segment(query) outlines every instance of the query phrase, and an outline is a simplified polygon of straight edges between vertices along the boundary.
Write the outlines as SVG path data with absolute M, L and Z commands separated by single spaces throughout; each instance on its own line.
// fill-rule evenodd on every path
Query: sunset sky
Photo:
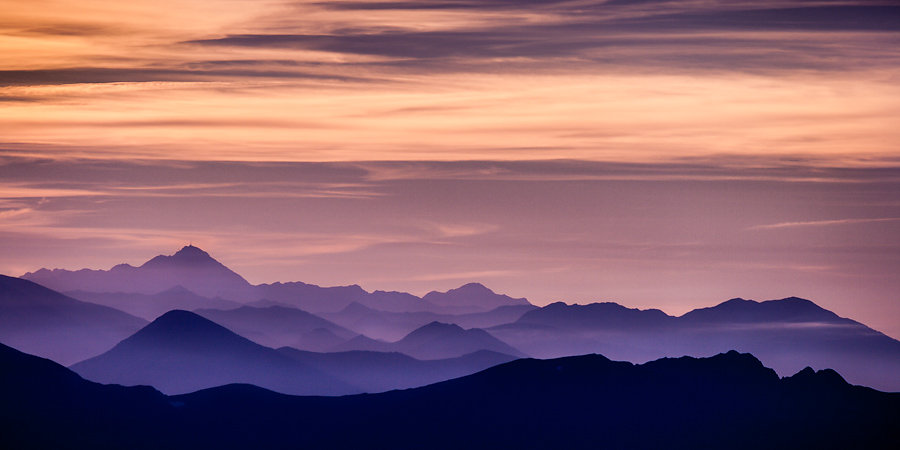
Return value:
M 893 1 L 786 0 L 722 1 L 525 0 L 345 1 L 188 0 L 0 0 L 0 273 L 17 276 L 42 267 L 106 269 L 120 262 L 135 264 L 193 242 L 254 283 L 295 280 L 324 285 L 349 284 L 421 294 L 474 281 L 538 304 L 604 300 L 676 314 L 736 297 L 767 299 L 797 295 L 900 338 L 900 7 Z

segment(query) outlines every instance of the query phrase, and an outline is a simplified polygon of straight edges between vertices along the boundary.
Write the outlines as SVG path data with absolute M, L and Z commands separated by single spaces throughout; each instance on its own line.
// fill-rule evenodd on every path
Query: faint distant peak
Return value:
M 731 299 L 712 307 L 695 309 L 683 315 L 683 319 L 725 322 L 780 321 L 795 322 L 818 321 L 829 321 L 840 320 L 839 316 L 809 300 L 793 296 L 786 298 L 761 302 L 739 298 Z
M 524 298 L 515 298 L 502 294 L 498 294 L 481 283 L 475 282 L 471 282 L 445 292 L 431 291 L 421 298 L 431 304 L 446 306 L 475 306 L 488 309 L 492 309 L 500 306 L 521 304 L 524 305 L 531 304 Z
M 354 300 L 341 310 L 340 313 L 374 313 L 378 311 Z
M 184 295 L 188 294 L 193 295 L 197 295 L 192 291 L 179 284 L 160 292 L 159 295 Z

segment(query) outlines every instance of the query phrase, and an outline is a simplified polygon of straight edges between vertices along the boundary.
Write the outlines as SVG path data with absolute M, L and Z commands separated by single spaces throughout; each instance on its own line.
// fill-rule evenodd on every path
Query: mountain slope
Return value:
M 278 306 L 259 308 L 245 306 L 235 309 L 228 310 L 208 309 L 197 309 L 196 313 L 260 344 L 271 347 L 293 346 L 299 348 L 310 349 L 305 341 L 304 337 L 316 330 L 324 330 L 343 340 L 349 339 L 357 334 L 320 317 L 302 310 Z
M 63 364 L 69 364 L 98 354 L 109 349 L 119 341 L 138 330 L 148 322 L 112 308 L 79 301 L 27 280 L 0 275 L 0 340 L 20 350 L 51 359 Z
M 475 373 L 493 366 L 517 359 L 512 356 L 485 350 L 482 350 L 455 358 L 432 360 L 419 360 L 401 353 L 391 352 L 357 351 L 330 353 L 319 353 L 303 351 L 288 347 L 282 347 L 279 352 L 322 371 L 340 377 L 368 392 L 382 392 L 394 389 L 405 389 L 422 386 Z
M 287 357 L 270 348 L 254 343 L 211 321 L 191 312 L 175 310 L 165 314 L 103 354 L 74 365 L 70 368 L 82 376 L 94 381 L 127 385 L 150 385 L 166 393 L 182 393 L 232 383 L 249 383 L 284 393 L 331 395 L 359 392 L 358 388 Z

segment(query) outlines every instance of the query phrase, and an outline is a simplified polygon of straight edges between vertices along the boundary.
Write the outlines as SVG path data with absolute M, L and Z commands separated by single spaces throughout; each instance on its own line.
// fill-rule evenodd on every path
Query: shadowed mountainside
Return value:
M 849 385 L 834 371 L 805 369 L 791 378 L 780 379 L 751 355 L 730 352 L 709 358 L 664 359 L 641 365 L 613 361 L 597 355 L 545 360 L 517 360 L 469 376 L 416 389 L 345 397 L 292 397 L 245 385 L 231 385 L 168 398 L 147 387 L 105 386 L 86 381 L 57 364 L 0 345 L 0 397 L 0 446 L 7 448 L 419 448 L 690 448 L 853 448 L 894 449 L 900 441 L 900 396 Z
M 79 301 L 27 280 L 0 275 L 0 341 L 30 353 L 49 358 L 64 364 L 70 364 L 96 355 L 109 349 L 121 340 L 146 325 L 146 321 L 111 308 Z

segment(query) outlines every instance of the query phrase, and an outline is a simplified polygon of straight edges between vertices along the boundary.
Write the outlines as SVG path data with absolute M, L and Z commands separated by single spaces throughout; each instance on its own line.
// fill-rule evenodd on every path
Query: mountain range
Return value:
M 150 388 L 102 385 L 84 380 L 59 364 L 0 345 L 0 439 L 0 448 L 236 448 L 431 448 L 435 449 L 540 448 L 670 448 L 674 449 L 725 448 L 739 449 L 852 448 L 893 449 L 900 441 L 900 396 L 847 384 L 836 371 L 804 369 L 795 375 L 781 379 L 751 355 L 731 352 L 707 358 L 662 359 L 637 366 L 593 355 L 546 360 L 523 359 L 502 364 L 476 374 L 419 388 L 371 395 L 336 397 L 293 397 L 246 385 L 231 385 L 170 397 Z
M 159 255 L 136 267 L 128 264 L 119 264 L 108 270 L 89 270 L 42 269 L 24 274 L 22 277 L 58 291 L 87 300 L 138 312 L 144 315 L 165 312 L 157 310 L 146 311 L 129 305 L 135 302 L 134 294 L 152 295 L 161 300 L 155 303 L 165 304 L 176 295 L 183 296 L 182 292 L 171 293 L 171 289 L 185 289 L 201 297 L 207 297 L 205 304 L 196 299 L 190 299 L 193 306 L 188 308 L 222 308 L 222 300 L 239 302 L 243 304 L 264 300 L 298 308 L 311 312 L 337 312 L 356 302 L 379 310 L 397 312 L 412 312 L 423 311 L 456 313 L 481 312 L 505 305 L 527 305 L 527 300 L 496 294 L 478 283 L 471 283 L 444 293 L 432 292 L 426 295 L 427 299 L 403 292 L 381 291 L 367 292 L 357 285 L 332 287 L 322 287 L 301 282 L 276 283 L 253 285 L 197 247 L 189 244 L 172 255 Z
M 150 385 L 167 394 L 184 393 L 234 383 L 252 384 L 282 393 L 309 395 L 340 395 L 416 387 L 473 373 L 498 364 L 516 359 L 520 354 L 494 340 L 484 344 L 478 340 L 466 339 L 471 335 L 463 331 L 461 338 L 451 339 L 439 346 L 427 347 L 418 352 L 450 354 L 449 358 L 437 357 L 422 361 L 398 352 L 374 351 L 356 351 L 319 353 L 283 347 L 276 350 L 256 343 L 196 313 L 176 310 L 168 312 L 106 352 L 71 366 L 72 370 L 87 379 L 99 382 L 126 385 Z M 283 311 L 245 307 L 254 312 L 259 320 L 271 320 L 271 314 L 279 314 Z M 242 307 L 236 315 L 224 316 L 233 320 L 245 318 Z M 516 354 L 505 354 L 489 350 L 497 347 Z M 288 323 L 294 316 L 283 313 L 282 318 Z M 408 342 L 417 342 L 415 335 Z
M 598 303 L 586 305 L 567 305 L 560 302 L 527 312 L 513 323 L 492 327 L 487 330 L 500 339 L 533 356 L 547 358 L 599 352 L 612 358 L 641 362 L 668 356 L 695 355 L 710 355 L 733 349 L 751 353 L 782 374 L 794 373 L 807 364 L 837 369 L 851 382 L 890 391 L 900 391 L 900 342 L 855 321 L 840 317 L 808 300 L 791 297 L 783 299 L 759 302 L 741 299 L 732 299 L 713 307 L 694 310 L 679 317 L 669 316 L 658 310 L 629 309 L 613 303 Z
M 642 362 L 668 356 L 706 356 L 733 349 L 752 353 L 783 375 L 795 372 L 807 364 L 837 369 L 851 382 L 889 391 L 900 391 L 900 342 L 852 320 L 840 317 L 804 299 L 792 298 L 761 302 L 737 299 L 675 317 L 658 310 L 631 309 L 611 302 L 572 306 L 559 302 L 539 308 L 473 283 L 443 293 L 433 292 L 420 297 L 405 293 L 381 291 L 367 292 L 358 286 L 324 287 L 298 282 L 251 285 L 200 249 L 189 245 L 170 256 L 157 256 L 139 267 L 120 265 L 108 271 L 67 271 L 43 269 L 25 276 L 71 291 L 80 299 L 116 306 L 151 320 L 168 309 L 195 309 L 244 337 L 273 348 L 288 346 L 310 351 L 364 351 L 399 352 L 421 359 L 447 359 L 486 349 L 516 356 L 527 355 L 544 358 L 596 353 L 623 360 Z M 113 336 L 85 336 L 70 344 L 55 326 L 38 326 L 59 320 L 58 315 L 46 308 L 33 309 L 4 330 L 6 338 L 20 347 L 68 364 L 100 354 L 144 324 L 133 322 Z M 29 292 L 18 292 L 6 305 L 29 303 Z M 425 331 L 413 332 L 429 325 L 436 338 L 427 340 Z M 108 292 L 115 289 L 148 290 L 156 293 Z M 96 328 L 117 327 L 118 318 Z M 444 328 L 441 335 L 435 322 L 457 326 Z M 464 332 L 470 335 L 461 341 L 456 338 Z M 53 298 L 69 298 L 57 292 Z M 150 283 L 161 283 L 151 290 Z

